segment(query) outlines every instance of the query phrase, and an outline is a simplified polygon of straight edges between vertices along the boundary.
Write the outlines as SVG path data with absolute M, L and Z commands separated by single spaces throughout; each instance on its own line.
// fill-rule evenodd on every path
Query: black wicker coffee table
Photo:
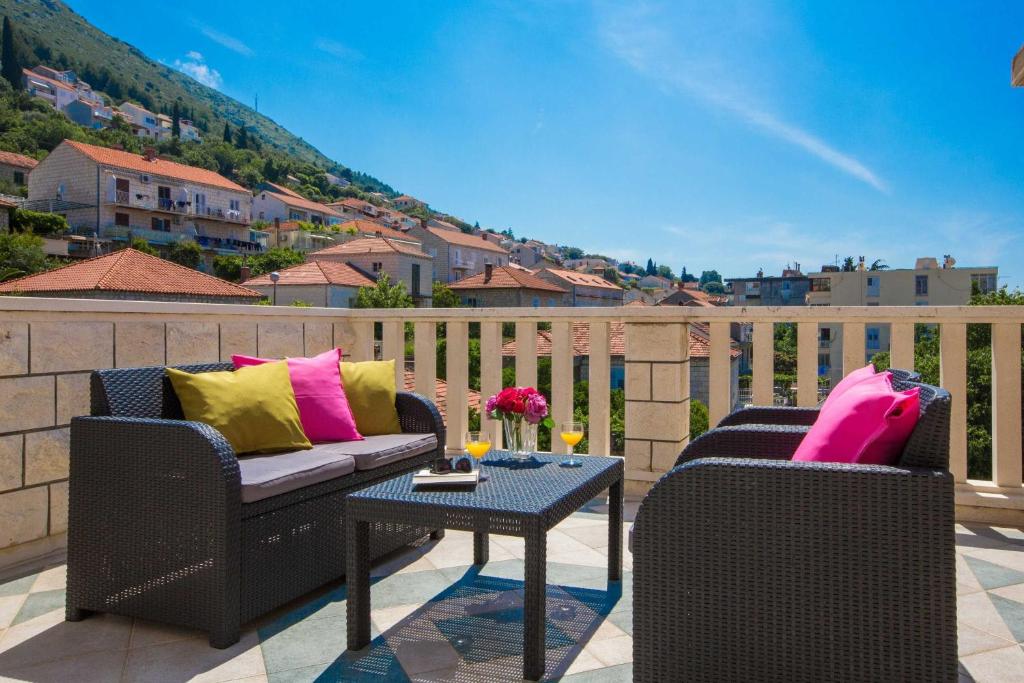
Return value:
M 609 492 L 609 522 L 608 581 L 622 580 L 622 517 L 624 468 L 622 458 L 585 455 L 581 467 L 559 467 L 564 456 L 538 454 L 528 461 L 513 460 L 506 452 L 496 451 L 482 461 L 489 478 L 472 489 L 414 490 L 411 474 L 400 476 L 351 494 L 346 498 L 347 540 L 347 608 L 348 650 L 360 650 L 370 644 L 370 523 L 404 524 L 474 532 L 474 565 L 487 563 L 489 532 L 525 538 L 524 617 L 524 679 L 539 680 L 545 671 L 546 532 L 608 488 Z

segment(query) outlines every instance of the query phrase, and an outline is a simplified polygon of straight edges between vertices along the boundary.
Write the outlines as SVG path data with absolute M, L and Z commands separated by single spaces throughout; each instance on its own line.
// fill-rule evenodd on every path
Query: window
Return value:
M 151 226 L 153 230 L 157 231 L 170 232 L 170 222 L 168 219 L 153 217 L 151 220 Z
M 540 306 L 540 301 L 539 297 L 534 297 L 532 301 L 532 305 L 535 309 L 536 308 Z
M 866 279 L 866 296 L 873 297 L 878 297 L 880 294 L 880 278 L 877 276 L 868 276 Z
M 826 292 L 831 290 L 831 280 L 828 278 L 812 278 L 810 284 L 810 290 L 813 292 Z
M 928 296 L 928 275 L 915 275 L 915 296 Z
M 170 195 L 171 190 L 170 187 L 164 186 L 158 186 L 157 190 L 158 192 L 158 207 L 161 209 L 167 210 L 171 209 L 173 204 Z
M 879 350 L 880 348 L 880 329 L 876 327 L 869 327 L 866 331 L 866 349 Z
M 14 183 L 18 185 L 25 185 L 25 176 L 24 172 L 20 171 L 13 171 L 13 177 Z
M 230 199 L 229 202 L 229 210 L 234 211 L 240 211 L 240 200 L 236 199 Z
M 203 193 L 197 193 L 194 195 L 195 199 L 195 206 L 196 212 L 200 214 L 205 213 L 206 207 L 206 195 Z
M 126 227 L 130 226 L 130 219 L 128 214 L 124 213 L 115 213 L 115 225 L 118 226 Z
M 976 290 L 980 293 L 988 293 L 996 290 L 996 275 L 991 273 L 983 273 L 979 274 L 971 274 L 972 291 Z
M 412 296 L 417 297 L 421 295 L 420 280 L 420 264 L 412 264 L 411 268 L 412 276 L 412 290 L 411 292 Z
M 381 271 L 383 267 L 383 266 L 382 262 L 373 262 L 372 265 L 372 272 L 377 273 Z
M 819 353 L 818 358 L 819 374 L 822 374 L 827 371 L 830 367 L 831 362 L 831 358 L 830 353 Z
M 478 300 L 474 297 L 464 297 L 463 300 L 464 304 L 470 307 L 478 307 Z
M 293 211 L 289 211 L 289 220 L 303 220 L 305 215 L 300 212 L 292 210 Z

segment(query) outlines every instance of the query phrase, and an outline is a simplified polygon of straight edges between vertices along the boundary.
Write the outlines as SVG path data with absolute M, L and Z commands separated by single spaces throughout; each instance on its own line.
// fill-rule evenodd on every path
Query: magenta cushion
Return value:
M 804 438 L 793 456 L 793 461 L 813 461 L 889 465 L 897 463 L 904 447 L 916 424 L 919 414 L 919 391 L 916 387 L 903 392 L 892 390 L 891 373 L 883 372 L 868 378 L 848 388 L 833 401 L 822 407 L 819 416 Z
M 876 371 L 874 365 L 869 363 L 866 367 L 856 369 L 839 382 L 830 392 L 821 406 L 823 408 L 840 397 L 852 387 L 864 380 L 876 376 Z
M 311 358 L 288 358 L 287 362 L 290 378 L 295 395 L 303 430 L 310 441 L 316 443 L 362 440 L 363 436 L 359 433 L 348 401 L 343 389 L 340 367 L 341 351 L 336 348 Z M 236 368 L 272 362 L 266 359 L 233 354 L 232 360 Z

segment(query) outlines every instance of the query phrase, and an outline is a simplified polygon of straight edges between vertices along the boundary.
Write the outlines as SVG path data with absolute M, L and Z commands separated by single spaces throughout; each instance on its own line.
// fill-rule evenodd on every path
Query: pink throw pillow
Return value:
M 907 391 L 894 391 L 891 384 L 891 373 L 885 372 L 863 380 L 848 389 L 822 409 L 818 418 L 805 436 L 793 456 L 792 461 L 809 461 L 888 465 L 897 463 L 918 419 L 919 413 L 919 391 L 916 387 Z
M 822 410 L 823 408 L 836 400 L 852 387 L 869 378 L 877 376 L 875 368 L 870 362 L 867 366 L 857 369 L 853 371 L 839 382 L 830 392 L 821 406 Z
M 311 358 L 288 358 L 287 363 L 303 429 L 308 439 L 316 443 L 360 440 L 364 438 L 357 430 L 355 420 L 343 389 L 340 367 L 341 351 L 336 348 Z M 233 354 L 232 361 L 236 368 L 267 363 L 271 360 Z

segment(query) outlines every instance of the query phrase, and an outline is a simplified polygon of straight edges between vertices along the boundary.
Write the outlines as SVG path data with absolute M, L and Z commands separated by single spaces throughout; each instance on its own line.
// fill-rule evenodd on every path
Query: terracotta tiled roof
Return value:
M 621 291 L 622 288 L 606 280 L 602 276 L 561 269 L 546 267 L 541 269 L 551 273 L 558 278 L 569 284 L 590 287 L 610 289 Z
M 379 233 L 383 237 L 420 243 L 420 239 L 407 233 L 400 231 L 370 220 L 354 219 L 336 226 L 342 233 L 353 227 L 360 234 L 369 236 L 373 236 Z
M 325 285 L 329 284 L 356 287 L 372 287 L 376 284 L 369 278 L 345 263 L 329 261 L 310 261 L 278 271 L 280 278 L 278 282 L 278 286 L 295 285 Z M 248 286 L 269 286 L 273 284 L 268 273 L 248 280 L 244 284 Z
M 277 199 L 288 206 L 336 217 L 342 217 L 335 210 L 326 205 L 315 202 L 304 198 L 294 193 L 286 194 L 265 190 L 260 193 Z
M 244 297 L 256 299 L 262 297 L 259 292 L 130 248 L 82 261 L 53 270 L 0 283 L 0 293 L 29 292 L 78 292 L 93 291 L 221 297 Z
M 284 194 L 293 197 L 301 198 L 303 197 L 293 190 L 285 186 L 274 183 L 268 182 L 267 181 L 266 185 L 271 188 L 271 191 L 278 194 Z
M 447 405 L 447 385 L 444 379 L 436 379 L 436 399 L 435 403 L 444 421 L 447 421 L 446 409 Z M 467 401 L 468 407 L 480 411 L 481 407 L 481 397 L 480 393 L 471 389 L 467 389 Z M 409 370 L 404 373 L 404 390 L 411 392 L 415 391 L 415 374 Z
M 19 206 L 19 204 L 13 201 L 0 197 L 0 207 L 7 208 L 15 208 Z
M 39 162 L 34 158 L 12 152 L 0 151 L 0 165 L 4 165 L 30 169 L 34 168 Z
M 210 170 L 186 165 L 158 158 L 151 161 L 140 155 L 129 152 L 91 145 L 66 139 L 62 144 L 70 146 L 94 161 L 107 166 L 135 171 L 215 187 L 241 192 L 249 192 L 245 188 Z
M 330 203 L 329 206 L 345 206 L 359 211 L 363 211 L 367 209 L 374 213 L 380 211 L 380 208 L 369 202 L 350 197 L 337 202 Z
M 419 258 L 430 259 L 429 255 L 411 245 L 393 241 L 388 238 L 378 238 L 374 237 L 354 240 L 322 249 L 307 255 L 307 260 L 315 260 L 321 256 L 333 256 L 337 255 L 344 256 L 366 254 L 395 252 Z
M 52 86 L 53 87 L 69 91 L 74 91 L 74 88 L 63 82 L 44 76 L 29 69 L 23 67 L 23 75 L 27 76 L 30 80 L 36 80 L 44 82 Z
M 554 292 L 565 294 L 567 290 L 545 281 L 527 271 L 511 267 L 493 267 L 491 279 L 486 281 L 486 273 L 480 273 L 450 284 L 449 288 L 453 290 L 508 289 L 528 289 Z
M 691 324 L 689 334 L 690 358 L 706 358 L 710 356 L 709 332 L 705 326 L 698 324 Z M 589 355 L 590 351 L 589 324 L 577 322 L 572 325 L 572 343 L 574 356 Z M 625 324 L 621 322 L 612 322 L 609 326 L 609 343 L 611 356 L 625 356 L 624 330 Z M 551 332 L 540 330 L 537 334 L 537 355 L 542 356 L 550 356 L 552 347 Z M 511 340 L 502 345 L 502 356 L 516 356 L 516 340 Z M 733 359 L 740 355 L 740 350 L 731 347 L 730 355 Z
M 428 227 L 427 230 L 432 234 L 446 242 L 460 246 L 474 248 L 504 254 L 508 254 L 507 250 L 480 237 L 464 233 L 459 230 L 454 231 L 440 228 Z

